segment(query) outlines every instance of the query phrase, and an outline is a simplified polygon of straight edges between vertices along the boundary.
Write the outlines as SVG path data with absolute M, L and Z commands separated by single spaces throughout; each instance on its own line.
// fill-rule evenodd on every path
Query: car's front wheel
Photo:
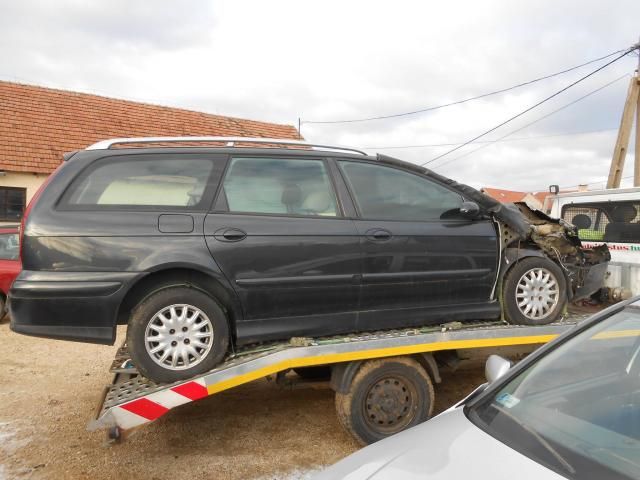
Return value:
M 127 343 L 130 355 L 139 372 L 146 377 L 157 382 L 173 382 L 200 374 L 212 369 L 221 361 L 226 354 L 229 340 L 229 333 L 227 319 L 219 305 L 209 296 L 203 292 L 192 288 L 178 286 L 165 288 L 146 297 L 133 311 L 127 331 Z
M 525 325 L 542 325 L 551 323 L 560 317 L 567 301 L 566 281 L 563 273 L 559 266 L 549 259 L 542 257 L 528 257 L 515 264 L 508 272 L 504 281 L 503 299 L 506 316 L 509 323 Z

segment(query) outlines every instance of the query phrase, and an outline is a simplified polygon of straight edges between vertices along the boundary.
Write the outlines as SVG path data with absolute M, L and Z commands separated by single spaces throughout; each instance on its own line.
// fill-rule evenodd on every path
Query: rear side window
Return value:
M 233 158 L 224 181 L 222 195 L 225 195 L 229 212 L 250 213 L 336 217 L 338 213 L 336 198 L 324 162 L 319 160 L 261 158 L 253 157 L 249 158 Z
M 63 204 L 70 206 L 107 208 L 118 207 L 138 207 L 142 208 L 159 207 L 194 209 L 207 208 L 204 204 L 207 196 L 210 200 L 211 195 L 205 195 L 213 167 L 213 160 L 204 159 L 167 157 L 156 158 L 148 156 L 144 158 L 129 157 L 122 159 L 111 158 L 99 161 L 94 168 L 77 179 L 63 198 Z
M 0 260 L 17 260 L 19 257 L 19 237 L 18 233 L 0 233 Z
M 26 204 L 26 188 L 8 187 L 0 187 L 0 221 L 19 221 L 22 217 Z
M 620 243 L 640 243 L 640 202 L 627 201 L 623 202 L 609 202 L 573 204 L 564 206 L 562 210 L 562 218 L 577 227 L 579 238 L 585 241 L 596 241 Z
M 341 162 L 341 166 L 346 176 L 359 208 L 361 216 L 366 219 L 385 220 L 423 221 L 445 219 L 448 213 L 460 208 L 462 201 L 461 196 L 427 179 L 396 169 L 384 166 L 353 162 Z

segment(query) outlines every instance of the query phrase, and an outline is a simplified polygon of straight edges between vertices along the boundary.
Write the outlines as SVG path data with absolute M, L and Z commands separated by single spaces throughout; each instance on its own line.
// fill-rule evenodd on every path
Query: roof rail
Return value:
M 329 150 L 337 150 L 349 152 L 353 152 L 364 155 L 369 155 L 365 152 L 354 148 L 348 147 L 311 143 L 304 141 L 284 139 L 268 138 L 242 137 L 204 136 L 196 136 L 190 137 L 150 137 L 128 138 L 118 138 L 101 141 L 87 147 L 86 150 L 93 150 L 108 149 L 117 144 L 161 143 L 207 142 L 225 142 L 227 147 L 233 147 L 235 143 L 275 144 L 317 148 Z

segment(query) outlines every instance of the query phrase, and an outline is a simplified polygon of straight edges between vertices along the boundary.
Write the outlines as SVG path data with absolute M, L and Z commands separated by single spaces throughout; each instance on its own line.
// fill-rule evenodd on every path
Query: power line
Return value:
M 493 127 L 476 136 L 460 145 L 445 152 L 420 165 L 423 166 L 429 164 L 469 144 L 470 144 L 516 119 L 557 96 L 569 89 L 619 60 L 632 51 L 638 48 L 638 45 L 626 50 L 623 54 L 616 57 L 612 60 L 592 71 L 540 101 Z
M 446 161 L 433 168 L 440 168 L 448 164 L 455 162 L 495 143 L 505 141 L 505 138 L 510 136 L 523 130 L 577 103 L 629 76 L 629 74 L 625 74 L 617 78 L 560 107 L 502 136 L 494 140 L 483 142 L 484 144 L 477 148 L 452 159 Z
M 579 135 L 598 133 L 616 130 L 619 128 L 617 127 L 610 128 L 585 131 L 569 132 L 554 134 L 538 135 L 508 139 L 499 139 L 475 142 L 477 144 L 491 144 L 500 142 L 523 141 L 528 140 L 549 138 Z M 377 150 L 400 149 L 423 148 L 433 148 L 447 146 L 454 146 L 462 144 L 462 142 L 455 143 L 443 143 L 433 144 L 411 145 L 394 146 L 372 147 L 361 147 L 366 150 Z
M 300 124 L 328 124 L 353 123 L 401 117 L 427 112 L 476 100 L 503 93 L 522 87 L 564 74 L 602 60 L 627 50 L 617 50 L 606 55 L 566 69 L 561 71 L 498 90 L 491 92 L 441 105 L 427 107 L 412 111 L 394 114 L 355 119 L 315 121 L 311 120 L 300 120 Z

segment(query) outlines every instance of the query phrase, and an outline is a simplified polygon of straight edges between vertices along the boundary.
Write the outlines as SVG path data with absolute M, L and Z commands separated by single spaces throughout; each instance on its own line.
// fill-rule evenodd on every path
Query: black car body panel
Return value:
M 23 270 L 11 290 L 12 329 L 20 333 L 107 344 L 114 342 L 116 323 L 125 323 L 140 282 L 159 289 L 150 279 L 167 272 L 195 272 L 207 282 L 184 279 L 184 283 L 206 290 L 213 288 L 230 321 L 233 340 L 238 344 L 300 336 L 316 336 L 459 320 L 497 318 L 501 312 L 496 293 L 504 252 L 498 223 L 503 222 L 525 241 L 531 240 L 532 224 L 521 214 L 474 190 L 418 166 L 390 158 L 277 148 L 165 148 L 84 150 L 70 156 L 54 175 L 25 220 L 22 243 Z M 228 178 L 231 160 L 238 157 L 316 161 L 324 167 L 335 198 L 335 216 L 303 215 L 294 211 L 279 214 L 231 212 L 221 179 Z M 480 206 L 481 213 L 475 220 L 453 214 L 441 219 L 422 221 L 365 219 L 342 170 L 345 161 L 387 166 L 417 176 Z M 110 204 L 99 208 L 77 202 L 85 181 L 98 167 L 114 169 L 132 162 L 166 162 L 176 166 L 183 160 L 196 169 L 206 164 L 208 174 L 201 186 L 190 191 L 194 203 L 184 207 Z M 599 273 L 595 271 L 588 285 L 597 285 Z M 113 192 L 114 197 L 128 194 L 125 188 Z M 295 198 L 294 189 L 285 194 Z
M 16 332 L 30 335 L 113 345 L 115 339 L 115 318 L 128 286 L 132 285 L 141 275 L 136 273 L 76 272 L 37 272 L 24 270 L 11 288 L 11 311 L 12 315 L 11 328 Z M 20 319 L 17 323 L 14 317 Z

